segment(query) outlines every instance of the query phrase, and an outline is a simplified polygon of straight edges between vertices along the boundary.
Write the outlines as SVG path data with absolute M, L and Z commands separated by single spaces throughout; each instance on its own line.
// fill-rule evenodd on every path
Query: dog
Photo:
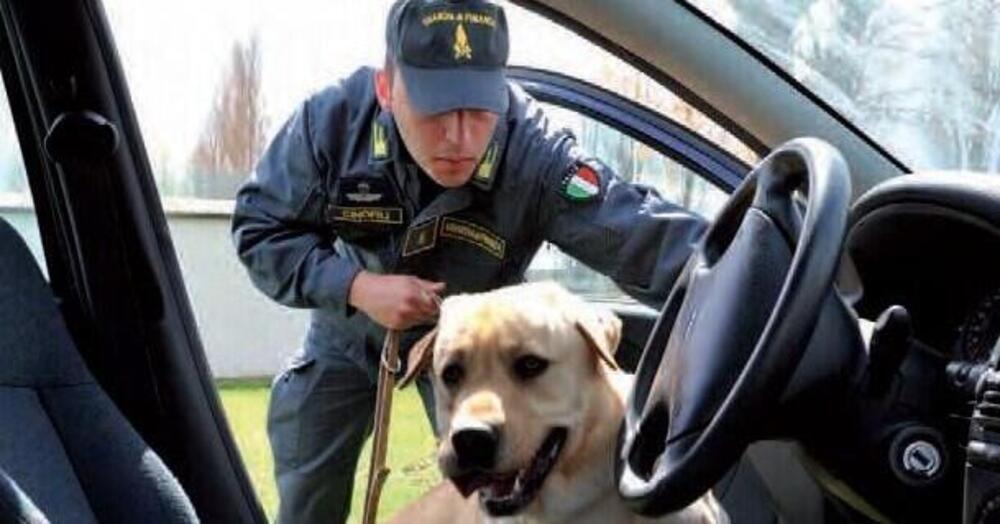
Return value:
M 604 524 L 642 522 L 691 523 L 728 522 L 728 518 L 710 492 L 683 510 L 655 520 L 633 515 L 621 501 L 614 483 L 614 452 L 632 377 L 619 371 L 613 356 L 621 337 L 621 322 L 611 311 L 589 304 L 557 284 L 548 282 L 513 286 L 486 293 L 451 296 L 442 303 L 438 326 L 414 345 L 401 388 L 426 369 L 432 371 L 439 435 L 438 466 L 447 480 L 394 516 L 393 523 L 541 523 Z

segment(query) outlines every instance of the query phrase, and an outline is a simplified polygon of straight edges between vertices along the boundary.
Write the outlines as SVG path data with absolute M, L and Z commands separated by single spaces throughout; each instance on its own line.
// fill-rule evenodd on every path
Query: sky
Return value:
M 157 181 L 180 182 L 187 173 L 191 156 L 205 128 L 219 86 L 224 78 L 234 44 L 258 37 L 261 52 L 262 88 L 267 141 L 306 97 L 346 76 L 362 65 L 380 66 L 383 60 L 385 19 L 391 0 L 103 0 L 104 7 Z M 510 29 L 511 65 L 526 65 L 560 72 L 618 91 L 608 71 L 627 74 L 635 68 L 559 25 L 504 0 L 498 2 L 505 7 Z M 13 135 L 4 107 L 0 109 L 0 167 L 20 159 L 15 141 L 4 139 L 4 135 Z M 581 116 L 570 111 L 548 111 L 554 124 L 580 130 Z M 10 185 L 5 178 L 22 174 L 0 168 L 0 192 Z M 676 99 L 663 88 L 646 80 L 647 85 L 659 90 L 658 100 Z
M 384 51 L 384 43 L 370 34 L 390 2 L 386 0 L 300 0 L 277 2 L 234 0 L 156 0 L 137 2 L 133 0 L 106 0 L 105 7 L 151 158 L 155 164 L 165 155 L 171 158 L 171 170 L 182 169 L 204 126 L 217 88 L 223 77 L 234 42 L 247 40 L 256 32 L 261 44 L 262 82 L 266 113 L 274 126 L 280 123 L 306 95 L 363 64 L 375 63 Z

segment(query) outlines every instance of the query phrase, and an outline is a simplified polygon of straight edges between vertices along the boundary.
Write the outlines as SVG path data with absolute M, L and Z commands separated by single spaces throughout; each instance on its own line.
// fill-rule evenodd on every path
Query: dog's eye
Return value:
M 460 382 L 464 375 L 464 370 L 460 365 L 453 363 L 446 366 L 441 373 L 441 378 L 445 385 L 449 387 L 454 387 Z
M 549 364 L 548 360 L 532 355 L 527 355 L 518 358 L 514 364 L 514 371 L 517 377 L 525 380 L 534 378 L 542 374 L 547 368 Z

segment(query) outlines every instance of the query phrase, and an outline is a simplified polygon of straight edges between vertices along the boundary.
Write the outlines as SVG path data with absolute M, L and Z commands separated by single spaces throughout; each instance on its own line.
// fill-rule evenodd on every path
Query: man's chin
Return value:
M 472 171 L 465 172 L 465 171 L 438 169 L 429 171 L 428 175 L 434 182 L 443 187 L 448 189 L 460 187 L 466 184 L 472 178 Z

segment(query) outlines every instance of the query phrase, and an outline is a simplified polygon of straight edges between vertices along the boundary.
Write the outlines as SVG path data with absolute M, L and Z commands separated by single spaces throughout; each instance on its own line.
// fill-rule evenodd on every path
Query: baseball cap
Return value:
M 399 0 L 391 7 L 386 30 L 387 49 L 403 77 L 409 99 L 419 112 L 433 114 L 460 109 L 478 109 L 503 114 L 507 112 L 508 98 L 504 69 L 509 55 L 508 29 L 504 12 L 500 6 L 483 0 Z

